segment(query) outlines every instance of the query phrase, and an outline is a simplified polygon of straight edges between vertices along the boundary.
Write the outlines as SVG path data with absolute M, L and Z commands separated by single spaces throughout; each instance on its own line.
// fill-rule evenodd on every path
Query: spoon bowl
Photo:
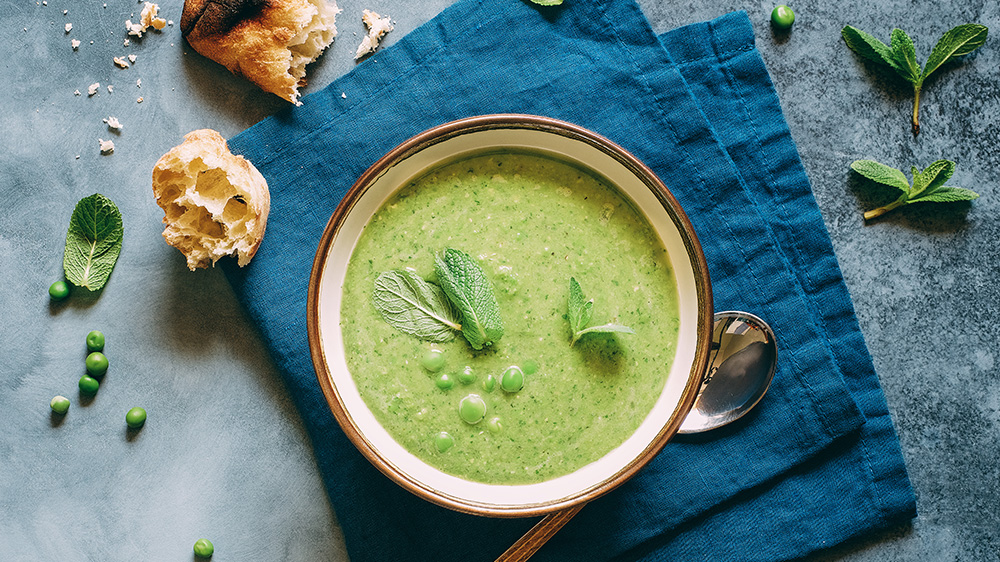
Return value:
M 726 425 L 742 417 L 758 404 L 769 387 L 775 371 L 777 355 L 776 339 L 773 331 L 765 321 L 753 314 L 737 311 L 715 313 L 709 366 L 704 376 L 694 404 L 681 426 L 679 434 L 701 433 Z

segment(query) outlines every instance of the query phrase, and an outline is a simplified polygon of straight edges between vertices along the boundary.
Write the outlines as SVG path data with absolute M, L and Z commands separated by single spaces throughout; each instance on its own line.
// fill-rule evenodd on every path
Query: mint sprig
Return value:
M 624 333 L 635 334 L 634 330 L 626 326 L 612 323 L 596 326 L 588 327 L 592 317 L 594 300 L 585 298 L 581 285 L 571 276 L 568 303 L 568 318 L 572 335 L 571 346 L 575 344 L 581 337 L 589 333 Z
M 375 307 L 385 321 L 402 332 L 428 341 L 443 342 L 453 340 L 456 330 L 461 330 L 458 314 L 440 287 L 426 281 L 412 271 L 404 270 L 395 270 L 381 273 L 376 279 L 373 300 Z
M 930 75 L 946 63 L 956 58 L 970 53 L 984 44 L 988 34 L 988 27 L 977 24 L 963 24 L 949 30 L 939 40 L 933 49 L 923 69 L 917 61 L 914 44 L 911 38 L 901 29 L 893 29 L 889 46 L 871 35 L 852 26 L 845 26 L 842 31 L 842 35 L 847 45 L 860 56 L 878 64 L 892 68 L 895 72 L 913 85 L 914 95 L 914 104 L 912 118 L 912 130 L 914 135 L 920 134 L 919 109 L 920 97 L 924 82 Z
M 72 213 L 66 239 L 63 264 L 66 279 L 75 285 L 93 291 L 100 290 L 107 282 L 119 256 L 123 238 L 123 227 L 122 216 L 116 205 L 108 198 L 100 194 L 94 194 L 79 200 Z
M 497 302 L 489 280 L 485 273 L 475 260 L 463 252 L 450 248 L 435 257 L 435 271 L 442 290 L 459 312 L 461 319 L 461 332 L 476 351 L 491 345 L 502 337 L 504 330 Z
M 916 167 L 911 167 L 912 183 L 908 181 L 903 172 L 872 160 L 857 160 L 851 164 L 851 169 L 868 179 L 897 189 L 902 192 L 898 199 L 887 205 L 865 212 L 863 217 L 867 220 L 880 216 L 892 210 L 907 204 L 922 202 L 950 202 L 972 200 L 980 196 L 975 192 L 965 188 L 945 186 L 944 184 L 954 174 L 955 162 L 941 159 L 932 163 L 922 171 L 918 171 Z

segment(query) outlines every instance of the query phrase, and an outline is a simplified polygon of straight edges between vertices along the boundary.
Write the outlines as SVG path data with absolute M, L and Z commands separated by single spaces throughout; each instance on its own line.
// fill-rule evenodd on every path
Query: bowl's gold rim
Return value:
M 548 117 L 520 114 L 495 114 L 464 118 L 443 124 L 420 133 L 392 149 L 365 171 L 351 187 L 329 219 L 319 243 L 310 277 L 307 300 L 307 328 L 310 351 L 317 378 L 332 413 L 347 437 L 374 466 L 394 482 L 425 500 L 460 512 L 493 517 L 527 517 L 543 515 L 596 499 L 629 479 L 655 456 L 677 432 L 694 402 L 708 361 L 713 321 L 712 293 L 707 263 L 692 224 L 676 199 L 653 171 L 630 153 L 607 138 L 574 124 Z M 612 157 L 640 179 L 658 199 L 680 232 L 693 267 L 696 290 L 701 307 L 697 315 L 697 344 L 694 361 L 678 407 L 647 447 L 611 477 L 596 485 L 555 501 L 527 505 L 503 506 L 472 501 L 443 492 L 414 479 L 399 467 L 381 455 L 364 436 L 345 407 L 328 368 L 319 333 L 319 287 L 329 252 L 348 214 L 370 185 L 395 164 L 427 147 L 459 135 L 498 128 L 543 130 L 586 143 Z

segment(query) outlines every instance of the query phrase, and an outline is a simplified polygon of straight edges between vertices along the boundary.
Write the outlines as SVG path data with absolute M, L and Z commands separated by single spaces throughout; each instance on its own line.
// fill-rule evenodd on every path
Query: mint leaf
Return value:
M 586 327 L 591 318 L 594 301 L 586 299 L 578 282 L 571 276 L 568 303 L 568 318 L 572 335 L 571 347 L 584 335 L 590 333 L 624 333 L 635 334 L 634 330 L 626 326 L 611 323 L 592 327 Z
M 921 80 L 921 69 L 916 60 L 915 48 L 912 39 L 902 30 L 897 28 L 892 31 L 890 48 L 893 59 L 896 64 L 895 68 L 904 78 L 911 82 L 916 82 Z
M 842 30 L 842 36 L 849 48 L 862 57 L 876 63 L 896 68 L 896 64 L 889 47 L 879 40 L 871 35 L 852 26 L 847 25 Z
M 924 194 L 931 194 L 953 175 L 955 168 L 955 163 L 947 160 L 937 160 L 919 173 L 919 182 L 915 176 L 913 189 L 908 194 L 911 199 L 916 198 Z
M 955 58 L 972 52 L 984 44 L 988 34 L 988 27 L 976 24 L 964 24 L 953 28 L 944 34 L 935 46 L 927 61 L 923 74 L 924 79 L 947 62 Z
M 593 299 L 587 300 L 584 296 L 581 288 L 575 278 L 571 277 L 568 308 L 568 316 L 572 332 L 576 333 L 584 329 L 590 321 L 593 307 Z
M 120 254 L 123 237 L 123 226 L 121 213 L 115 204 L 108 198 L 99 193 L 80 199 L 72 213 L 66 239 L 63 264 L 66 279 L 75 285 L 94 291 L 100 290 L 106 283 Z
M 918 198 L 909 200 L 910 203 L 925 202 L 951 202 L 972 200 L 978 198 L 979 194 L 971 190 L 954 187 L 942 186 L 932 193 L 924 195 Z
M 490 283 L 485 273 L 475 260 L 463 252 L 450 248 L 435 257 L 435 270 L 442 290 L 460 314 L 462 333 L 475 350 L 480 350 L 485 346 L 489 346 L 502 337 L 504 331 L 498 305 Z
M 842 35 L 848 47 L 864 58 L 892 68 L 901 76 L 913 84 L 914 101 L 911 125 L 914 136 L 918 135 L 920 130 L 919 115 L 920 96 L 925 79 L 946 62 L 955 58 L 972 52 L 985 42 L 989 29 L 979 24 L 965 24 L 956 27 L 945 33 L 934 48 L 922 72 L 916 58 L 913 40 L 903 31 L 895 28 L 892 33 L 889 47 L 874 37 L 851 26 L 845 26 L 842 30 Z
M 904 192 L 909 192 L 910 184 L 905 175 L 901 171 L 872 160 L 859 160 L 851 163 L 851 169 L 865 177 L 873 181 L 899 189 Z
M 901 171 L 871 160 L 859 160 L 851 164 L 851 169 L 869 179 L 898 189 L 904 192 L 898 199 L 884 206 L 864 213 L 865 220 L 877 217 L 906 204 L 922 202 L 950 202 L 976 199 L 980 196 L 975 192 L 964 188 L 943 186 L 944 182 L 951 178 L 955 169 L 955 162 L 941 159 L 934 162 L 922 171 L 918 171 L 916 167 L 911 167 L 913 178 L 913 184 L 909 185 Z
M 461 330 L 458 314 L 452 306 L 440 287 L 426 281 L 410 270 L 395 270 L 381 273 L 376 279 L 373 300 L 374 306 L 385 321 L 400 331 L 424 340 L 439 342 L 449 341 L 454 338 L 454 330 Z
M 574 335 L 573 344 L 584 335 L 588 333 L 622 333 L 635 334 L 634 330 L 624 325 L 612 324 L 603 324 L 605 325 L 591 327 L 581 330 Z

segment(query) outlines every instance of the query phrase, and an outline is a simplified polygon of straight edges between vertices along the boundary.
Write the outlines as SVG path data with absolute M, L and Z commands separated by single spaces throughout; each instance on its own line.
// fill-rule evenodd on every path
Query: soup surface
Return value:
M 507 152 L 475 155 L 435 168 L 406 185 L 380 208 L 362 233 L 348 265 L 343 292 L 341 324 L 348 367 L 366 404 L 393 438 L 414 455 L 442 471 L 472 481 L 507 484 L 534 483 L 566 474 L 598 459 L 625 441 L 639 427 L 658 397 L 673 361 L 678 333 L 677 288 L 665 249 L 642 214 L 601 178 L 543 154 Z M 383 320 L 373 304 L 373 282 L 381 272 L 407 268 L 434 283 L 434 255 L 448 248 L 460 249 L 478 262 L 492 283 L 504 325 L 504 335 L 492 345 L 476 352 L 458 331 L 452 341 L 433 344 L 402 333 Z M 592 325 L 615 323 L 631 327 L 636 334 L 588 334 L 572 345 L 567 310 L 570 277 L 577 279 L 588 299 L 594 299 Z M 487 410 L 481 422 L 469 424 L 459 416 L 459 404 L 472 394 L 481 398 Z M 513 365 L 523 370 L 523 388 L 506 393 L 499 383 L 504 372 Z

